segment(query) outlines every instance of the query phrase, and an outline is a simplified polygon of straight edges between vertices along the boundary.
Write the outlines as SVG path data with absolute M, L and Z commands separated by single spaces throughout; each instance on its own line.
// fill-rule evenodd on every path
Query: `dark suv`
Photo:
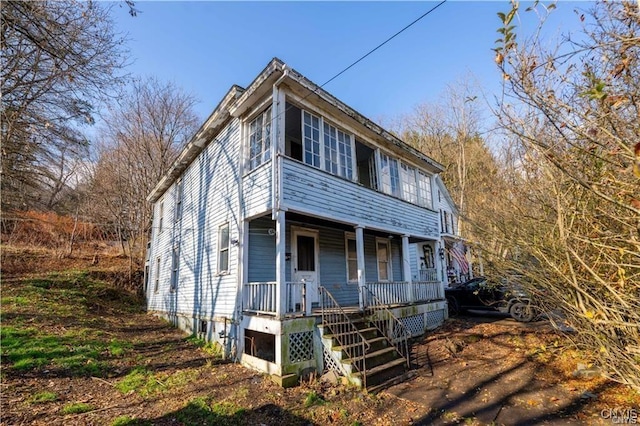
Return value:
M 487 310 L 508 313 L 516 320 L 522 322 L 528 322 L 533 320 L 535 316 L 535 309 L 532 303 L 530 296 L 515 283 L 493 283 L 484 277 L 478 277 L 454 287 L 445 289 L 445 293 L 449 308 L 450 315 L 455 315 L 460 312 L 470 309 L 477 310 Z

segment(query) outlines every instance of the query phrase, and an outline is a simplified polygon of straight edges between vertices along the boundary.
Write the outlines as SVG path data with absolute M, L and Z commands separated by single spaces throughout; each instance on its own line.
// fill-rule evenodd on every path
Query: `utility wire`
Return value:
M 447 1 L 448 0 L 443 0 L 422 15 L 388 38 L 384 41 L 351 64 L 335 75 L 318 87 L 322 88 L 360 62 L 383 46 L 396 37 L 430 14 Z

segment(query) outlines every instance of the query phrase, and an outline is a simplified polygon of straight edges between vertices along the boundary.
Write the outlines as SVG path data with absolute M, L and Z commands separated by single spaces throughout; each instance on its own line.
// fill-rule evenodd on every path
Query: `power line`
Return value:
M 443 0 L 422 15 L 388 38 L 377 46 L 355 61 L 338 73 L 332 77 L 319 87 L 322 88 L 360 62 L 383 46 L 418 22 L 427 16 L 434 11 L 439 7 L 444 4 L 447 0 Z

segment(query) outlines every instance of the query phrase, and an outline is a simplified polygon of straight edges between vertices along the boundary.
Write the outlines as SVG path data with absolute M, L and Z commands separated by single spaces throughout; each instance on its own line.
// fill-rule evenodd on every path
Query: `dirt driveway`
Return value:
M 554 331 L 546 320 L 523 324 L 500 315 L 484 316 L 469 315 L 451 320 L 442 328 L 429 335 L 414 348 L 419 367 L 413 380 L 392 387 L 386 391 L 397 397 L 420 405 L 424 413 L 414 424 L 493 424 L 518 425 L 611 424 L 611 420 L 602 419 L 601 411 L 618 407 L 637 408 L 640 403 L 637 393 L 626 400 L 618 393 L 624 389 L 600 378 L 587 380 L 575 378 L 572 374 L 578 363 L 584 362 L 576 352 L 562 349 L 567 341 Z

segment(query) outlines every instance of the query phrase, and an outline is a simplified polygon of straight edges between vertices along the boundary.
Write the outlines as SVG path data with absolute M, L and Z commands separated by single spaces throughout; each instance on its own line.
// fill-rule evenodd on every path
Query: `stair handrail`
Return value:
M 362 368 L 359 368 L 357 364 L 352 362 L 352 366 L 362 374 L 363 383 L 363 387 L 366 388 L 366 354 L 370 347 L 369 343 L 339 304 L 327 289 L 323 286 L 319 286 L 320 302 L 322 325 L 330 328 L 333 335 L 342 349 L 352 361 L 356 357 L 350 346 L 355 344 L 360 346 L 362 350 Z M 349 330 L 349 334 L 353 335 L 355 339 L 353 342 L 345 341 L 342 333 L 332 327 L 337 325 L 338 321 L 332 321 L 325 319 L 334 314 L 338 320 L 339 316 L 343 320 L 339 328 L 345 327 Z M 325 306 L 327 301 L 333 306 L 330 307 Z M 325 300 L 323 296 L 327 296 L 329 300 Z
M 411 335 L 404 323 L 395 316 L 367 286 L 360 287 L 369 294 L 367 295 L 376 301 L 365 308 L 371 312 L 373 317 L 379 311 L 383 311 L 388 318 L 392 320 L 392 325 L 391 330 L 384 330 L 378 325 L 378 321 L 375 320 L 371 321 L 373 324 L 385 338 L 390 345 L 394 347 L 396 351 L 406 362 L 408 368 L 411 368 L 409 345 L 408 343 Z M 400 331 L 400 335 L 394 338 L 396 327 Z

